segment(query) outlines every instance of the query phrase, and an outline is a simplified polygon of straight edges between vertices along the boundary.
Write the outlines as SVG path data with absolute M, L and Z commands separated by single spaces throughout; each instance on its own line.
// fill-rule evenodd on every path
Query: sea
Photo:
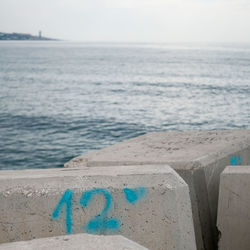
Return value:
M 177 44 L 159 43 L 88 43 L 57 41 L 0 41 L 0 169 L 9 169 L 59 168 L 72 158 L 90 151 L 95 150 L 153 131 L 170 131 L 230 129 L 250 129 L 250 44 Z

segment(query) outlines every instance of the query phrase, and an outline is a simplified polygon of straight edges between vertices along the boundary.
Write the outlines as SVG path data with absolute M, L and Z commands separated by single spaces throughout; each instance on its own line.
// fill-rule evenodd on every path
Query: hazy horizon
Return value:
M 0 5 L 0 32 L 13 33 L 11 32 L 28 33 L 36 36 L 41 29 L 43 36 L 72 41 L 93 42 L 125 42 L 148 43 L 191 43 L 195 42 L 210 43 L 250 43 L 250 0 L 188 0 L 184 1 L 178 0 L 129 0 L 125 1 L 113 0 L 88 0 L 84 1 L 78 0 L 56 0 L 52 1 L 46 0 L 18 0 L 1 0 Z

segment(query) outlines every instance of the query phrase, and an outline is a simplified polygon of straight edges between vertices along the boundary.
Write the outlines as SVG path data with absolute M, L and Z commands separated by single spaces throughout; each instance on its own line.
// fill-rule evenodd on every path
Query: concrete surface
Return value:
M 106 148 L 98 151 L 91 152 L 73 159 L 69 162 L 65 164 L 65 167 L 84 167 L 120 165 L 131 165 L 136 164 L 140 165 L 149 164 L 168 164 L 176 170 L 184 180 L 188 183 L 190 191 L 197 244 L 197 249 L 202 250 L 214 250 L 216 247 L 216 238 L 217 236 L 216 223 L 219 186 L 219 175 L 224 170 L 225 166 L 230 165 L 230 157 L 241 157 L 241 162 L 246 165 L 250 164 L 250 130 L 225 130 L 217 131 L 197 131 L 175 132 L 164 132 L 150 133 Z
M 130 240 L 129 240 L 122 236 L 99 236 L 87 234 L 74 234 L 76 235 L 64 236 L 60 236 L 47 238 L 37 239 L 29 241 L 24 241 L 0 244 L 0 250 L 17 250 L 15 249 L 22 250 L 56 250 L 148 250 L 146 248 Z
M 62 235 L 67 233 L 79 233 L 84 232 L 96 234 L 120 234 L 150 249 L 156 250 L 160 249 L 177 250 L 196 250 L 190 199 L 188 187 L 181 177 L 169 166 L 152 165 L 143 167 L 139 166 L 101 167 L 69 169 L 54 169 L 1 171 L 0 180 L 0 242 L 7 242 L 25 240 L 36 238 Z
M 250 181 L 250 166 L 232 166 L 226 168 L 221 175 L 220 185 L 219 200 L 218 212 L 217 227 L 220 232 L 219 249 L 222 250 L 249 250 L 250 248 Z

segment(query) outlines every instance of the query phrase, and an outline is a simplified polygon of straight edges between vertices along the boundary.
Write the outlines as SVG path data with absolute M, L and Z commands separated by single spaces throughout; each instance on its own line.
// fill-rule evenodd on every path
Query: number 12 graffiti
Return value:
M 99 188 L 94 188 L 96 189 L 89 190 L 83 193 L 80 200 L 80 204 L 84 207 L 87 207 L 92 200 L 94 196 L 100 194 L 104 196 L 106 203 L 102 211 L 88 222 L 87 224 L 83 226 L 83 230 L 89 233 L 100 234 L 106 231 L 116 231 L 120 229 L 120 223 L 118 219 L 114 218 L 108 218 L 107 213 L 111 209 L 113 200 L 111 194 L 108 190 Z M 72 219 L 72 200 L 74 196 L 73 190 L 66 190 L 61 199 L 54 210 L 52 214 L 52 219 L 58 219 L 60 215 L 60 211 L 61 211 L 64 204 L 66 205 L 66 230 L 67 234 L 72 234 L 72 228 L 73 224 Z M 143 187 L 137 187 L 139 188 L 131 189 L 127 188 L 123 189 L 123 192 L 127 201 L 131 204 L 133 204 L 137 202 L 146 195 L 146 189 Z

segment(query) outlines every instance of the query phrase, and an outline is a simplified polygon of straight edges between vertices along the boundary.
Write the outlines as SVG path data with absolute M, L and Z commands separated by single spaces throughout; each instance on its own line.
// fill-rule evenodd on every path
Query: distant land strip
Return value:
M 0 40 L 44 40 L 57 41 L 60 39 L 56 39 L 44 37 L 40 35 L 41 36 L 34 36 L 29 34 L 19 33 L 6 33 L 0 32 Z

